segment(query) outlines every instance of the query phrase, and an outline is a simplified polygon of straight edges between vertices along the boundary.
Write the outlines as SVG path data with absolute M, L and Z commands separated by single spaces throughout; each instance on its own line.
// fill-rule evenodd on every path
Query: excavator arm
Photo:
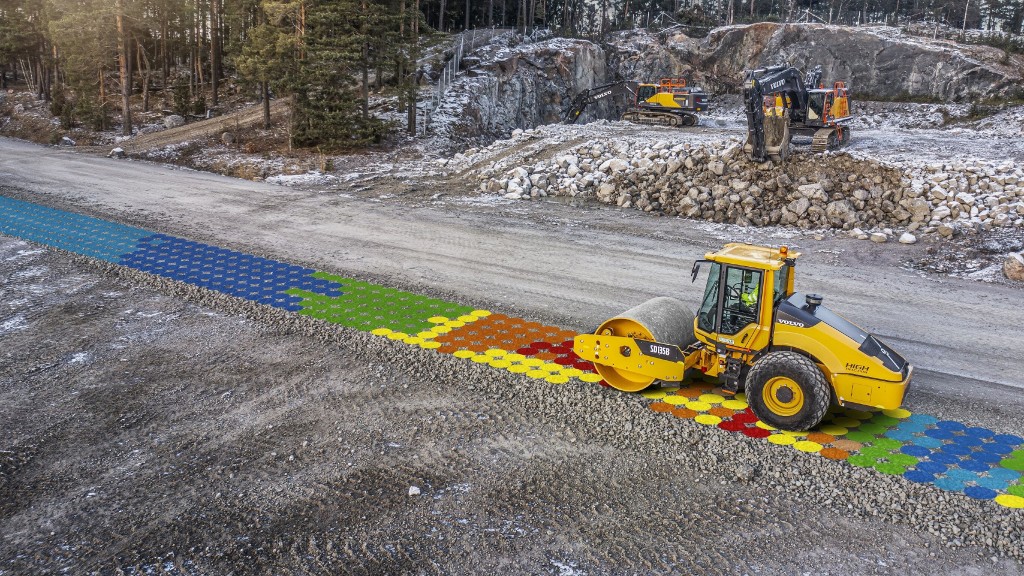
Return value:
M 764 96 L 774 94 L 782 94 L 788 99 L 790 112 L 795 118 L 802 118 L 806 112 L 808 97 L 806 86 L 800 72 L 795 68 L 783 66 L 775 66 L 746 72 L 744 82 L 744 97 L 748 128 L 748 142 L 751 146 L 751 156 L 753 160 L 760 162 L 767 160 L 765 138 L 763 100 Z M 815 71 L 820 78 L 820 69 Z
M 636 92 L 636 83 L 629 81 L 617 81 L 592 88 L 579 93 L 574 99 L 564 119 L 564 124 L 575 124 L 578 118 L 585 110 L 590 105 L 604 99 L 615 97 L 622 95 L 629 95 L 635 102 Z

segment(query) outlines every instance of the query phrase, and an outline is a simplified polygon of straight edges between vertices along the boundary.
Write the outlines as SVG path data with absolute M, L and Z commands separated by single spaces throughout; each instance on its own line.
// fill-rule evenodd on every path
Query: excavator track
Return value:
M 657 112 L 641 111 L 630 111 L 623 114 L 621 120 L 642 124 L 667 126 L 671 127 L 688 126 L 696 126 L 700 118 L 693 114 L 678 114 Z
M 831 148 L 830 143 L 830 139 L 834 137 L 835 129 L 833 128 L 823 128 L 816 131 L 813 137 L 812 148 L 812 152 L 817 153 L 823 152 Z
M 823 152 L 827 150 L 836 150 L 846 145 L 849 140 L 849 128 L 843 127 L 841 138 L 836 128 L 829 127 L 827 128 L 822 128 L 816 131 L 813 137 L 812 148 L 812 152 L 817 153 Z

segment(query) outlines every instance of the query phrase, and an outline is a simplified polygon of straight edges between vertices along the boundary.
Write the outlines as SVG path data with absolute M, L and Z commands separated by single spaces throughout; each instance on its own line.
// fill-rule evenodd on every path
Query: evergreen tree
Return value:
M 378 119 L 364 115 L 354 79 L 365 62 L 365 48 L 367 44 L 365 17 L 359 0 L 321 1 L 308 7 L 303 47 L 304 57 L 300 62 L 297 76 L 292 87 L 294 94 L 293 125 L 293 144 L 300 146 L 317 146 L 328 149 L 341 149 L 361 146 L 380 140 L 384 133 L 384 124 Z
M 250 30 L 245 43 L 241 46 L 239 55 L 233 60 L 240 76 L 258 85 L 262 99 L 264 128 L 270 128 L 270 110 L 269 101 L 271 89 L 280 90 L 287 85 L 287 72 L 296 66 L 296 38 L 290 31 L 269 23 L 264 23 Z

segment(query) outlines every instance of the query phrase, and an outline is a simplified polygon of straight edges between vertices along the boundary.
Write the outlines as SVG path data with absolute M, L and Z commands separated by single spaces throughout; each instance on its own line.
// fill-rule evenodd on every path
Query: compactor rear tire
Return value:
M 822 372 L 811 359 L 798 353 L 789 351 L 770 352 L 756 361 L 749 371 L 745 383 L 746 399 L 756 417 L 775 428 L 793 431 L 807 431 L 818 425 L 825 416 L 831 400 L 831 390 Z

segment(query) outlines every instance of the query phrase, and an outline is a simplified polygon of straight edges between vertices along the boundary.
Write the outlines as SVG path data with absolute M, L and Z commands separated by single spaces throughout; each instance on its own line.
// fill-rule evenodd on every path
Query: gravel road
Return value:
M 1021 573 L 1022 513 L 737 437 L 648 411 L 636 398 L 591 386 L 545 386 L 344 329 L 339 330 L 0 236 L 0 311 L 5 345 L 0 360 L 0 479 L 0 575 L 51 572 L 224 574 L 229 573 L 607 573 L 850 574 Z M 835 309 L 882 336 L 921 368 L 907 407 L 1020 435 L 1022 407 L 1019 351 L 1024 342 L 1020 287 L 917 273 L 905 265 L 928 251 L 925 243 L 909 247 L 699 224 L 586 205 L 470 201 L 449 181 L 386 181 L 356 190 L 295 190 L 156 165 L 87 157 L 0 139 L 0 193 L 582 330 L 648 297 L 666 294 L 697 300 L 687 274 L 693 259 L 729 240 L 786 243 L 804 252 L 797 286 L 822 293 Z M 752 464 L 753 479 L 737 481 L 744 463 Z

